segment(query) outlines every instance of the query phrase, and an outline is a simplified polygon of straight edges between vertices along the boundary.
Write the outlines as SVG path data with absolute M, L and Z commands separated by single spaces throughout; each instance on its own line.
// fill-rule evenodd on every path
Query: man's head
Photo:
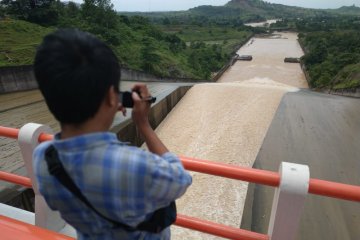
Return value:
M 36 80 L 50 110 L 58 121 L 63 124 L 81 124 L 95 116 L 110 90 L 114 91 L 118 91 L 120 76 L 120 67 L 117 58 L 110 48 L 91 34 L 72 29 L 59 30 L 46 36 L 38 49 L 35 59 L 34 69 Z

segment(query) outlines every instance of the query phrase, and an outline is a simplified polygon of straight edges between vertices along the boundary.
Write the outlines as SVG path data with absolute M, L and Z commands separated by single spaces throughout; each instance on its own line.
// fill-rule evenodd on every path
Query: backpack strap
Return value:
M 96 209 L 93 206 L 82 193 L 67 173 L 59 159 L 58 153 L 52 144 L 45 152 L 45 159 L 47 163 L 49 173 L 55 177 L 61 184 L 71 192 L 88 207 L 99 216 L 113 224 L 113 227 L 120 227 L 128 231 L 135 231 L 136 229 L 125 224 L 121 223 L 109 218 L 101 213 Z
M 101 213 L 97 210 L 93 206 L 82 193 L 73 181 L 64 168 L 58 156 L 58 152 L 52 144 L 45 152 L 45 158 L 48 168 L 49 173 L 53 176 L 66 188 L 72 193 L 88 207 L 93 211 L 99 216 L 104 219 L 113 224 L 113 228 L 122 228 L 127 231 L 131 232 L 136 231 L 145 231 L 155 233 L 159 233 L 166 228 L 175 222 L 176 220 L 177 211 L 175 201 L 171 202 L 168 206 L 158 209 L 154 211 L 150 218 L 138 224 L 139 225 L 135 228 L 109 218 Z

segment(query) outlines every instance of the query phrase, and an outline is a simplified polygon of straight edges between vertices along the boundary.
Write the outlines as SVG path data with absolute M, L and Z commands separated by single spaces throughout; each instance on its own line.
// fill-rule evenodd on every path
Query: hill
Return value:
M 231 0 L 223 6 L 213 6 L 205 5 L 192 8 L 186 11 L 156 12 L 151 12 L 143 13 L 137 12 L 135 13 L 121 12 L 121 14 L 128 15 L 139 15 L 149 17 L 153 22 L 161 23 L 161 19 L 167 18 L 182 23 L 187 23 L 197 21 L 204 23 L 220 23 L 225 20 L 223 19 L 232 20 L 236 19 L 242 22 L 251 22 L 262 21 L 268 19 L 294 17 L 292 18 L 303 17 L 309 17 L 332 14 L 329 12 L 324 10 L 310 9 L 270 3 L 260 0 Z
M 36 49 L 45 35 L 58 28 L 76 28 L 93 33 L 109 45 L 114 51 L 123 66 L 133 69 L 145 71 L 161 77 L 192 78 L 197 79 L 209 79 L 212 73 L 217 72 L 229 59 L 236 46 L 247 39 L 253 32 L 248 29 L 233 29 L 229 26 L 220 28 L 220 27 L 210 29 L 202 28 L 197 29 L 199 38 L 190 37 L 192 28 L 185 29 L 181 32 L 172 32 L 171 29 L 164 30 L 153 24 L 146 18 L 139 16 L 124 16 L 116 13 L 110 1 L 104 0 L 98 2 L 86 1 L 80 5 L 73 2 L 64 3 L 54 0 L 38 0 L 35 4 L 35 10 L 30 9 L 25 5 L 19 5 L 14 1 L 2 1 L 0 19 L 0 66 L 16 66 L 26 64 L 32 64 Z
M 331 84 L 331 89 L 336 89 L 334 90 L 340 89 L 355 88 L 360 87 L 360 63 L 356 64 L 353 64 L 345 66 L 340 72 L 336 75 Z
M 24 21 L 7 19 L 8 20 L 0 20 L 0 31 L 1 35 L 0 40 L 0 66 L 6 66 L 23 65 L 32 64 L 36 49 L 40 42 L 42 37 L 54 30 L 52 28 L 48 28 Z
M 360 16 L 360 7 L 358 7 L 354 5 L 350 6 L 343 6 L 337 9 L 328 9 L 327 11 L 334 13 L 345 15 L 356 15 Z
M 267 19 L 288 18 L 304 18 L 328 16 L 341 14 L 342 15 L 360 15 L 360 8 L 355 6 L 343 7 L 336 9 L 312 9 L 271 3 L 260 0 L 231 0 L 223 6 L 215 6 L 205 5 L 192 8 L 186 11 L 153 12 L 120 12 L 120 14 L 131 16 L 132 15 L 139 15 L 150 18 L 152 22 L 162 24 L 165 19 L 172 24 L 188 24 L 195 23 L 224 25 L 225 23 L 229 23 L 237 25 L 241 23 L 263 21 Z

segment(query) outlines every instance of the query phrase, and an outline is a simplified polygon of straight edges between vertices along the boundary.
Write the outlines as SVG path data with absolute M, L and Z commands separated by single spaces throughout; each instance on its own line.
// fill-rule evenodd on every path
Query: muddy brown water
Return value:
M 242 166 L 252 167 L 270 124 L 282 98 L 285 93 L 297 91 L 301 88 L 309 88 L 299 64 L 284 64 L 284 57 L 299 57 L 303 54 L 295 33 L 282 33 L 267 38 L 253 38 L 238 51 L 238 55 L 253 55 L 253 60 L 249 62 L 243 61 L 238 61 L 221 77 L 217 83 L 209 84 L 198 84 L 191 89 L 156 130 L 160 137 L 171 150 L 179 154 L 202 159 Z M 216 177 L 198 173 L 193 173 L 193 184 L 185 195 L 178 202 L 179 212 L 188 215 L 236 227 L 240 227 L 248 183 Z M 173 239 L 217 239 L 219 238 L 177 227 L 173 227 Z

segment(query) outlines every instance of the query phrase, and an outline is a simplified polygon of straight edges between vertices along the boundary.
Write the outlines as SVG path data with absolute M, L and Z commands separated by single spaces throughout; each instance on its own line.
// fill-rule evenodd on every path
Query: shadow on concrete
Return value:
M 341 97 L 323 94 L 303 90 L 296 93 L 289 93 L 284 96 L 265 138 L 254 164 L 254 168 L 277 171 L 281 161 L 305 164 L 309 165 L 311 178 L 316 178 L 349 184 L 360 185 L 360 99 Z M 316 240 L 320 239 L 333 240 L 351 240 L 360 239 L 360 207 L 359 203 L 312 195 L 308 195 L 299 228 L 297 240 Z M 247 195 L 241 228 L 266 234 L 269 220 L 274 190 L 273 188 L 250 183 Z

